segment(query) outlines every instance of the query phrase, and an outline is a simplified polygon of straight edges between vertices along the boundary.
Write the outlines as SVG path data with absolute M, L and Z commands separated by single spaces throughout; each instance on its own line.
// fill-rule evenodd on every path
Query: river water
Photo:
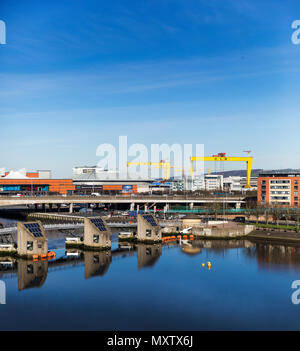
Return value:
M 115 235 L 111 251 L 98 253 L 79 253 L 75 250 L 65 251 L 63 239 L 58 239 L 58 235 L 49 236 L 49 246 L 57 252 L 57 260 L 33 262 L 20 260 L 9 263 L 9 259 L 4 257 L 0 258 L 0 279 L 6 284 L 6 304 L 0 304 L 0 330 L 252 330 L 276 330 L 281 329 L 296 330 L 300 328 L 300 305 L 293 304 L 291 297 L 295 289 L 291 289 L 292 281 L 300 279 L 300 247 L 252 243 L 248 241 L 194 241 L 187 245 L 171 244 L 150 246 L 144 245 L 133 246 L 124 244 L 119 246 Z M 207 265 L 207 261 L 211 261 L 211 269 Z

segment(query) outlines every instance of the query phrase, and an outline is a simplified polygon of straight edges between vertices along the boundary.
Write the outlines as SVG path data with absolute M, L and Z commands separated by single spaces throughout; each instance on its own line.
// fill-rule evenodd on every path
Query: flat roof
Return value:
M 259 177 L 291 177 L 295 176 L 296 177 L 300 177 L 300 171 L 299 169 L 297 170 L 287 170 L 269 171 L 262 171 L 259 173 Z

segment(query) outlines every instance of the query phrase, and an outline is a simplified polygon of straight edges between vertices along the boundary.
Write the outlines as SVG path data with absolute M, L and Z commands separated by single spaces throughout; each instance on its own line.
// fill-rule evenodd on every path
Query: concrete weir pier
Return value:
M 102 249 L 111 249 L 111 232 L 104 218 L 100 217 L 93 218 L 84 218 L 84 248 L 87 249 L 97 250 Z
M 66 238 L 66 247 L 77 247 L 86 250 L 107 250 L 111 248 L 111 232 L 107 224 L 106 220 L 102 217 L 93 217 L 91 218 L 84 218 L 84 232 L 83 239 L 78 237 Z
M 154 243 L 161 242 L 162 236 L 162 232 L 159 224 L 157 220 L 153 215 L 148 214 L 146 215 L 138 215 L 137 222 L 137 241 L 139 242 L 150 243 Z
M 18 251 L 17 249 L 18 256 L 22 257 L 31 258 L 35 256 L 42 257 L 47 257 L 48 253 L 48 241 L 45 234 L 45 231 L 41 223 L 42 222 L 32 222 L 24 223 L 18 222 Z

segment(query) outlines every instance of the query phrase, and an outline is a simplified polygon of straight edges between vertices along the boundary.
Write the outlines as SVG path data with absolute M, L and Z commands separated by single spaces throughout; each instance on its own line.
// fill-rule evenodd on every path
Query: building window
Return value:
M 151 233 L 152 233 L 150 229 L 146 229 L 146 235 L 147 237 L 151 237 Z
M 286 184 L 290 183 L 290 180 L 271 180 L 271 182 L 270 180 L 271 184 Z
M 99 235 L 93 235 L 93 242 L 95 243 L 99 243 Z
M 37 245 L 39 249 L 42 249 L 43 247 L 43 243 L 39 241 Z
M 33 242 L 31 241 L 27 241 L 27 249 L 28 251 L 32 251 L 33 249 Z

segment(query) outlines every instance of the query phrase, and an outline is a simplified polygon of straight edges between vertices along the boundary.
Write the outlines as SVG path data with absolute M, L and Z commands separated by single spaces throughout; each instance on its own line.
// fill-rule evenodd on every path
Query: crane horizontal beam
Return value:
M 206 156 L 200 157 L 192 156 L 191 158 L 190 156 L 191 166 L 191 174 L 193 175 L 194 170 L 193 169 L 193 161 L 225 161 L 232 162 L 230 161 L 237 162 L 246 162 L 247 168 L 247 182 L 245 188 L 251 188 L 250 183 L 252 165 L 253 161 L 253 157 L 247 156 L 249 157 L 229 157 L 223 156 L 225 157 L 219 156 Z

